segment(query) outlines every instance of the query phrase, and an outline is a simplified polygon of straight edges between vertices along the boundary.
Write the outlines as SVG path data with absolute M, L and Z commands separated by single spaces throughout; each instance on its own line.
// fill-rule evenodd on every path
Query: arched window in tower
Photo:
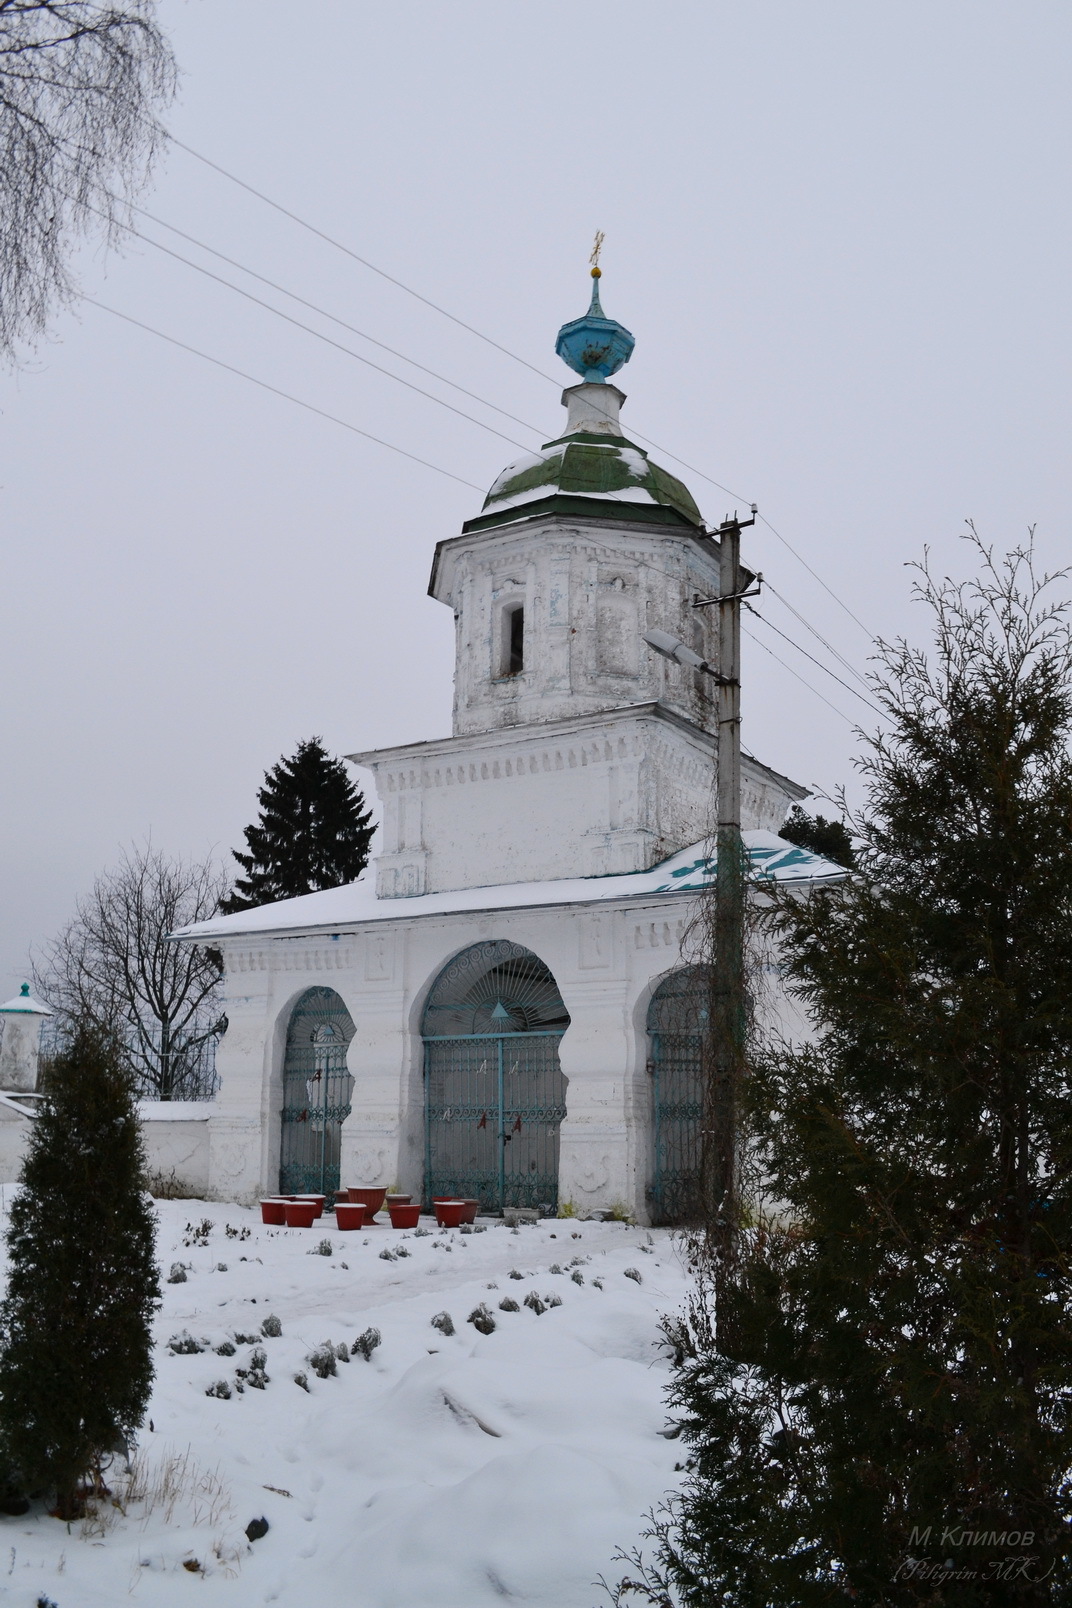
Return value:
M 498 674 L 502 677 L 516 676 L 524 670 L 524 636 L 525 632 L 524 605 L 518 602 L 507 605 L 502 609 Z

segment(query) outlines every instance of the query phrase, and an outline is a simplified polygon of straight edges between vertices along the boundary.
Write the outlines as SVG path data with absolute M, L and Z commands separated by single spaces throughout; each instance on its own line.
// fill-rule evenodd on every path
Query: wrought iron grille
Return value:
M 346 1051 L 356 1028 L 341 998 L 330 988 L 308 989 L 295 1005 L 288 1028 L 283 1074 L 283 1102 L 281 1126 L 280 1187 L 284 1193 L 322 1192 L 328 1194 L 339 1188 L 341 1128 L 351 1109 L 353 1080 L 346 1068 Z
M 450 1194 L 479 1199 L 483 1211 L 499 1211 L 505 1206 L 557 1206 L 559 1129 L 565 1114 L 565 1080 L 559 1064 L 558 1043 L 570 1020 L 551 973 L 534 954 L 506 940 L 474 945 L 453 960 L 434 985 L 424 1015 L 426 1106 L 426 1195 Z
M 701 1134 L 703 1107 L 703 1046 L 707 1020 L 710 976 L 706 967 L 683 968 L 667 977 L 652 996 L 646 1024 L 651 1041 L 651 1068 L 653 1084 L 653 1171 L 651 1193 L 653 1222 L 665 1225 L 684 1224 L 700 1220 Z

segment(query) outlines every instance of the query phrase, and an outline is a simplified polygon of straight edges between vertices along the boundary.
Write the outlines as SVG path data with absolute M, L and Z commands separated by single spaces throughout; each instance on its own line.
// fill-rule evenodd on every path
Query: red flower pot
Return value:
M 316 1208 L 316 1215 L 318 1218 L 323 1215 L 326 1202 L 326 1196 L 320 1193 L 310 1192 L 291 1197 L 293 1200 L 302 1202 L 313 1203 Z
M 370 1222 L 374 1219 L 375 1215 L 383 1206 L 387 1193 L 385 1188 L 350 1188 L 349 1193 L 351 1202 L 360 1203 L 367 1208 Z
M 356 1230 L 364 1227 L 367 1212 L 367 1208 L 359 1202 L 347 1202 L 337 1201 L 334 1209 L 336 1217 L 337 1226 L 339 1230 Z
M 439 1226 L 443 1228 L 458 1228 L 465 1219 L 465 1215 L 468 1209 L 468 1204 L 465 1200 L 452 1199 L 448 1200 L 436 1200 L 435 1205 L 436 1218 Z
M 466 1215 L 462 1217 L 462 1222 L 468 1224 L 474 1224 L 479 1207 L 479 1200 L 467 1200 L 463 1201 L 466 1208 Z
M 267 1199 L 261 1201 L 262 1224 L 283 1225 L 286 1221 L 285 1211 L 287 1202 L 280 1199 Z
M 394 1204 L 389 1203 L 388 1207 L 392 1227 L 399 1229 L 412 1229 L 418 1226 L 420 1214 L 420 1203 L 399 1202 Z
M 311 1227 L 319 1215 L 316 1201 L 308 1200 L 297 1200 L 287 1202 L 285 1206 L 285 1222 L 288 1227 Z
M 388 1193 L 385 1198 L 385 1203 L 388 1210 L 394 1205 L 409 1205 L 412 1201 L 412 1196 L 409 1194 L 395 1193 Z

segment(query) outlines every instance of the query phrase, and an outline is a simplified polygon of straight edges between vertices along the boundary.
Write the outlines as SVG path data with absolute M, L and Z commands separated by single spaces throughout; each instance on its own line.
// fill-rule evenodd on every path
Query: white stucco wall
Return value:
M 158 1180 L 175 1185 L 175 1192 L 200 1197 L 207 1193 L 209 1182 L 209 1116 L 213 1108 L 210 1102 L 142 1102 L 139 1107 L 147 1167 L 151 1182 Z M 18 1181 L 25 1146 L 34 1118 L 15 1111 L 0 1100 L 0 1185 Z
M 32 1118 L 25 1116 L 0 1101 L 0 1184 L 9 1184 L 17 1181 L 21 1167 L 23 1154 Z
M 477 735 L 490 729 L 571 718 L 630 704 L 659 700 L 699 726 L 714 729 L 713 687 L 704 677 L 658 658 L 640 640 L 652 626 L 688 634 L 689 643 L 707 659 L 717 655 L 717 611 L 690 609 L 694 593 L 709 596 L 718 589 L 718 543 L 697 530 L 660 524 L 552 515 L 458 536 L 438 545 L 430 587 L 431 594 L 454 610 L 457 619 L 454 735 Z M 521 603 L 525 612 L 525 667 L 520 675 L 503 676 L 501 663 L 502 611 Z
M 214 1108 L 213 1102 L 140 1102 L 139 1107 L 147 1168 L 152 1182 L 193 1197 L 205 1197 L 209 1187 L 209 1119 Z
M 641 871 L 711 834 L 714 821 L 715 738 L 658 705 L 646 705 L 560 722 L 489 732 L 465 740 L 449 739 L 359 756 L 373 772 L 383 808 L 381 851 L 376 863 L 378 897 L 388 899 L 463 888 Z M 791 802 L 806 791 L 748 758 L 742 762 L 742 828 L 777 831 Z
M 16 1008 L 0 1012 L 0 1089 L 22 1092 L 33 1092 L 37 1085 L 40 1036 L 45 1015 L 37 1011 L 23 1011 Z
M 645 1019 L 647 1002 L 661 978 L 679 965 L 693 906 L 689 899 L 679 896 L 617 905 L 530 908 L 397 919 L 337 935 L 229 939 L 220 944 L 225 958 L 228 1028 L 216 1058 L 221 1085 L 210 1127 L 210 1193 L 213 1198 L 253 1201 L 278 1185 L 282 1061 L 289 1013 L 306 988 L 327 986 L 338 993 L 356 1024 L 347 1063 L 354 1080 L 352 1111 L 342 1129 L 342 1183 L 393 1185 L 420 1195 L 424 1171 L 423 1050 L 420 1028 L 424 999 L 445 964 L 471 943 L 504 938 L 530 949 L 550 968 L 572 1020 L 559 1048 L 567 1086 L 567 1115 L 560 1131 L 559 1202 L 572 1201 L 579 1212 L 622 1204 L 644 1221 L 651 1173 L 651 1099 Z

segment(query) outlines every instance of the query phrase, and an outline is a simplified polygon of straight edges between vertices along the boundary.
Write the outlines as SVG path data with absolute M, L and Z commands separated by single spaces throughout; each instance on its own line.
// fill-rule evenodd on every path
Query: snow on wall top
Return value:
M 139 1100 L 138 1105 L 138 1116 L 143 1121 L 207 1121 L 213 1116 L 217 1114 L 218 1108 L 213 1100 L 193 1101 L 165 1101 Z
M 584 904 L 699 892 L 713 884 L 716 858 L 702 842 L 682 850 L 648 870 L 636 873 L 468 888 L 401 898 L 377 899 L 373 868 L 369 868 L 353 883 L 181 928 L 172 937 L 201 941 L 254 934 L 274 934 L 336 930 L 375 921 L 536 906 Z M 784 883 L 825 883 L 845 877 L 844 868 L 794 845 L 766 830 L 743 832 L 754 880 Z

